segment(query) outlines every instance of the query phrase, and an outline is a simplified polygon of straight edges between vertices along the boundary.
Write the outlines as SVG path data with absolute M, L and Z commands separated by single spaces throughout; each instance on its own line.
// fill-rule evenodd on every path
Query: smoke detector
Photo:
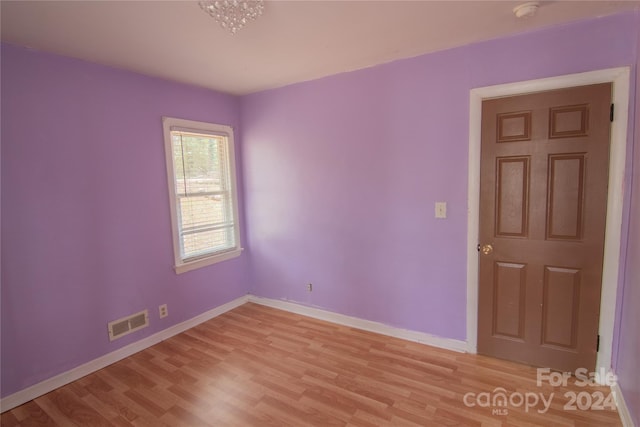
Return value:
M 514 8 L 513 12 L 517 18 L 529 18 L 535 15 L 537 11 L 540 6 L 540 2 L 534 1 L 532 2 L 527 2 L 520 5 Z

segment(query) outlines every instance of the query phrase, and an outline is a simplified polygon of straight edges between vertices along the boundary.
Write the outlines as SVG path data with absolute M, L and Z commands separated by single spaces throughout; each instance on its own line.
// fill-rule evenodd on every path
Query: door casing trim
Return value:
M 482 100 L 601 83 L 612 83 L 612 102 L 616 105 L 614 120 L 611 127 L 611 140 L 603 267 L 600 316 L 599 322 L 600 350 L 597 355 L 596 368 L 599 372 L 602 367 L 608 373 L 611 368 L 619 267 L 621 251 L 621 234 L 624 198 L 624 177 L 626 158 L 630 79 L 630 67 L 621 67 L 574 74 L 477 88 L 470 90 L 468 191 L 467 276 L 467 352 L 477 354 L 478 290 L 478 259 L 477 246 L 479 239 L 480 163 L 481 123 Z

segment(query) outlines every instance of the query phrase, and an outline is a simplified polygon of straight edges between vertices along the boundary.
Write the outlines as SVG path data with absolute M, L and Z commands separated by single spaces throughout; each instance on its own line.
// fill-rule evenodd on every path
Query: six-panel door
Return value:
M 480 252 L 479 290 L 478 353 L 571 372 L 581 367 L 591 370 L 595 367 L 604 243 L 608 173 L 611 84 L 602 84 L 484 101 L 482 111 L 480 245 L 492 245 L 493 251 L 487 254 Z

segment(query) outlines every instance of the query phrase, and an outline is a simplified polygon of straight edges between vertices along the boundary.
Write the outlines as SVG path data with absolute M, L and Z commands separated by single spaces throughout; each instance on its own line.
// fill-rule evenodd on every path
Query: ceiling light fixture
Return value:
M 540 3 L 536 1 L 524 3 L 514 8 L 513 12 L 517 18 L 529 18 L 535 15 L 537 11 L 540 6 Z
M 235 34 L 249 22 L 261 16 L 264 10 L 264 0 L 206 0 L 198 2 L 201 8 L 218 22 L 222 27 Z

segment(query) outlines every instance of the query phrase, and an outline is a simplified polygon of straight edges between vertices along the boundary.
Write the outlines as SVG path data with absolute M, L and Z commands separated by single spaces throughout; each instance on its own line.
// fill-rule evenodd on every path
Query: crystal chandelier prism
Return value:
M 199 2 L 200 7 L 218 22 L 222 27 L 235 34 L 249 22 L 261 16 L 264 10 L 264 0 L 205 0 Z

